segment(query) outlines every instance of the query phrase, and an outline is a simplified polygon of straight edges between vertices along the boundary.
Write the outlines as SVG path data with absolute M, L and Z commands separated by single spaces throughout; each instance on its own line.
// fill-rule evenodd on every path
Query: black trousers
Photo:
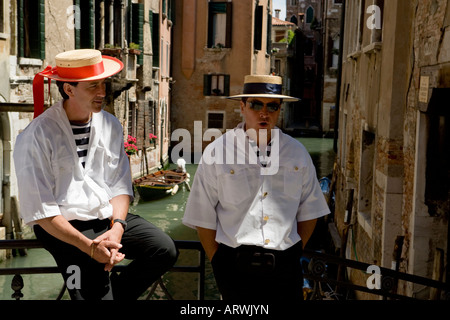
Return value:
M 303 275 L 301 267 L 300 260 L 302 253 L 302 245 L 301 241 L 285 251 L 270 250 L 255 246 L 241 246 L 236 248 L 232 248 L 222 244 L 221 243 L 211 262 L 214 274 L 218 288 L 224 300 L 242 300 L 273 301 L 288 300 L 303 301 Z
M 123 235 L 121 243 L 123 247 L 119 251 L 125 254 L 125 258 L 133 261 L 127 265 L 125 269 L 119 273 L 110 273 L 104 270 L 105 265 L 96 261 L 74 246 L 61 241 L 47 233 L 42 227 L 35 225 L 34 230 L 36 236 L 53 256 L 66 283 L 72 282 L 74 274 L 73 267 L 68 270 L 69 266 L 77 266 L 80 271 L 80 288 L 68 288 L 71 300 L 136 300 L 156 280 L 175 264 L 178 256 L 178 251 L 172 239 L 165 233 L 149 222 L 137 215 L 129 214 L 126 219 L 128 225 Z M 90 239 L 94 239 L 108 230 L 110 223 L 110 219 L 98 220 L 84 221 L 75 220 L 70 222 L 74 227 Z

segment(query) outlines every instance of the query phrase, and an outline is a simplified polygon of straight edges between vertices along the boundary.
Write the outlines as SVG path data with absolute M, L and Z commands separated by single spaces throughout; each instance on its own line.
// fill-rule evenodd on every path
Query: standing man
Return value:
M 317 218 L 326 215 L 330 212 L 320 188 L 311 158 L 304 146 L 275 127 L 283 101 L 297 101 L 298 99 L 282 95 L 282 78 L 277 76 L 246 75 L 243 94 L 228 98 L 239 99 L 244 122 L 211 143 L 205 150 L 195 176 L 183 219 L 184 224 L 197 230 L 201 242 L 211 262 L 218 287 L 223 299 L 303 300 L 303 277 L 300 261 L 303 248 L 314 231 Z
M 66 282 L 73 272 L 79 270 L 80 282 L 68 286 L 71 299 L 136 299 L 175 263 L 178 253 L 173 241 L 169 236 L 139 216 L 127 213 L 133 192 L 129 162 L 124 150 L 122 125 L 113 115 L 102 110 L 105 96 L 105 79 L 121 71 L 124 66 L 120 60 L 103 55 L 97 50 L 85 49 L 64 52 L 56 56 L 56 68 L 49 67 L 35 76 L 33 87 L 35 106 L 35 118 L 17 138 L 14 153 L 15 167 L 18 181 L 21 215 L 25 223 L 34 226 L 35 235 L 53 256 Z M 43 77 L 55 80 L 64 99 L 43 112 Z M 109 275 L 111 268 L 125 258 L 133 260 L 122 272 Z

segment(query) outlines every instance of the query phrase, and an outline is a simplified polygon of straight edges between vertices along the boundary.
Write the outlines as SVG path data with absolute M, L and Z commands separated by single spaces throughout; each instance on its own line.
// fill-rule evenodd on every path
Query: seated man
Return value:
M 18 181 L 21 215 L 26 224 L 33 225 L 36 236 L 53 256 L 65 280 L 69 278 L 74 270 L 80 270 L 80 284 L 68 287 L 71 299 L 136 299 L 156 280 L 175 264 L 178 254 L 174 242 L 169 236 L 141 217 L 128 213 L 129 205 L 133 192 L 129 162 L 124 150 L 122 126 L 117 118 L 102 109 L 105 96 L 105 79 L 119 72 L 123 67 L 122 62 L 114 58 L 101 55 L 100 51 L 87 49 L 67 51 L 56 56 L 56 68 L 49 67 L 35 77 L 34 86 L 35 118 L 18 137 L 15 145 L 14 160 Z M 63 99 L 41 114 L 43 107 L 43 76 L 56 80 Z M 109 271 L 125 258 L 134 260 L 123 271 L 110 277 Z

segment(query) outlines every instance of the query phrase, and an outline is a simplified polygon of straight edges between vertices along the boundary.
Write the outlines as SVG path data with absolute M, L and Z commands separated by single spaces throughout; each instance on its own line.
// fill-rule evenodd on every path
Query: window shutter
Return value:
M 230 2 L 228 2 L 226 8 L 226 40 L 225 47 L 227 48 L 231 48 L 232 42 L 232 3 Z
M 23 57 L 25 56 L 24 49 L 24 7 L 23 0 L 19 0 L 18 3 L 17 13 L 18 17 L 18 53 L 19 57 Z
M 160 49 L 159 44 L 160 44 L 159 25 L 159 14 L 152 11 L 149 11 L 149 17 L 151 32 L 152 41 L 153 63 L 153 67 L 159 67 L 159 53 Z
M 74 0 L 74 6 L 79 8 L 80 10 L 80 15 L 77 14 L 77 11 L 75 11 L 74 16 L 74 29 L 75 45 L 75 49 L 79 49 L 81 48 L 80 39 L 81 29 L 78 29 L 76 28 L 78 20 L 79 18 L 81 21 L 81 11 L 80 0 Z M 81 26 L 81 22 L 80 20 L 80 24 Z
M 229 96 L 230 94 L 230 75 L 224 75 L 224 96 Z
M 39 0 L 39 17 L 38 21 L 39 45 L 39 58 L 43 60 L 45 59 L 45 0 Z
M 210 96 L 211 94 L 211 75 L 204 75 L 204 96 Z
M 257 50 L 261 50 L 262 46 L 262 33 L 263 13 L 263 6 L 258 6 L 255 8 L 254 27 L 254 49 Z
M 268 54 L 270 54 L 272 49 L 272 15 L 270 14 L 268 14 L 267 29 L 267 35 L 266 52 Z
M 144 15 L 144 4 L 140 3 L 133 3 L 132 6 L 132 42 L 133 42 L 140 45 L 139 46 L 140 50 L 143 50 L 143 37 Z M 144 64 L 143 63 L 143 51 L 138 57 L 137 62 L 140 65 Z

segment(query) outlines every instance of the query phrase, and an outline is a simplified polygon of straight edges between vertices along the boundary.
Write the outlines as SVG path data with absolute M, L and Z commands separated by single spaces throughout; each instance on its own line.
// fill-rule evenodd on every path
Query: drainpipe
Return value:
M 3 222 L 5 226 L 6 230 L 6 239 L 14 239 L 13 231 L 11 209 L 11 203 L 10 180 L 10 170 L 11 148 L 11 142 L 8 140 L 4 140 L 3 143 L 4 148 L 3 149 L 3 178 L 2 176 L 3 184 L 4 211 Z

